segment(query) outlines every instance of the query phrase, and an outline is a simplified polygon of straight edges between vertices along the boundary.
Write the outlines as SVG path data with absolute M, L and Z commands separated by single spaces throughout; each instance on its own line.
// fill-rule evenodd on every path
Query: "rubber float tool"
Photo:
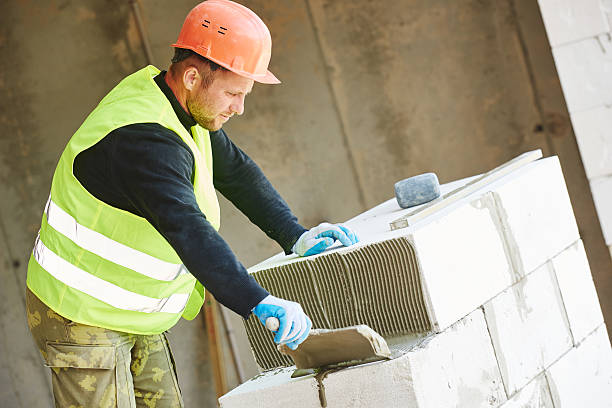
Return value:
M 435 173 L 425 173 L 420 175 L 414 176 L 397 182 L 394 186 L 395 190 L 395 194 L 398 204 L 402 208 L 408 208 L 423 204 L 432 201 L 440 196 L 440 187 L 438 179 Z

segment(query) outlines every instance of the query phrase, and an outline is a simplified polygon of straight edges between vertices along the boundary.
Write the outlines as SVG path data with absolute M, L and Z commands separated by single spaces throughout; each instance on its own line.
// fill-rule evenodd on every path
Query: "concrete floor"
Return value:
M 340 222 L 392 196 L 394 181 L 427 171 L 435 171 L 443 182 L 483 172 L 527 150 L 541 148 L 546 155 L 559 154 L 607 320 L 612 321 L 612 263 L 605 247 L 536 2 L 529 0 L 413 0 L 372 2 L 363 0 L 259 0 L 242 2 L 257 12 L 269 26 L 274 41 L 271 69 L 284 83 L 277 86 L 256 85 L 242 117 L 233 119 L 226 127 L 229 136 L 258 162 L 306 227 L 323 221 Z M 0 122 L 4 130 L 0 135 L 0 298 L 0 406 L 41 407 L 52 405 L 48 376 L 30 338 L 24 316 L 24 286 L 26 265 L 48 193 L 53 170 L 65 143 L 93 107 L 121 79 L 146 63 L 128 0 L 55 1 L 9 0 L 3 4 L 0 20 L 0 90 Z M 214 405 L 215 397 L 202 321 L 181 322 L 171 333 L 187 407 Z M 156 66 L 165 69 L 172 53 L 168 45 L 175 40 L 185 15 L 198 1 L 179 1 L 139 0 Z M 246 266 L 281 250 L 223 198 L 221 232 Z M 246 346 L 242 347 L 250 374 L 256 371 Z

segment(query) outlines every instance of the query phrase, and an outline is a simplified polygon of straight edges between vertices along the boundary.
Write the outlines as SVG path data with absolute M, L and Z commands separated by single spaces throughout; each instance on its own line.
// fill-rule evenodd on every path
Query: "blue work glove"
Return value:
M 320 223 L 322 224 L 307 231 L 302 234 L 292 248 L 293 252 L 301 256 L 308 256 L 317 254 L 322 252 L 329 247 L 333 245 L 337 239 L 345 246 L 350 246 L 360 241 L 352 230 L 343 225 L 339 224 Z
M 311 320 L 304 312 L 300 304 L 298 303 L 278 298 L 268 294 L 252 311 L 257 316 L 262 324 L 266 327 L 266 321 L 269 317 L 273 317 L 277 318 L 280 324 L 275 332 L 274 342 L 277 344 L 286 344 L 290 349 L 294 350 L 307 338 L 312 326 Z

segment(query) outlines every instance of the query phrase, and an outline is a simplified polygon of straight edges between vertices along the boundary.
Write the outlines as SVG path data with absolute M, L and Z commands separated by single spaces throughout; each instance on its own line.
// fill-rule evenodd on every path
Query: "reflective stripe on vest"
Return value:
M 175 280 L 179 275 L 188 273 L 183 264 L 176 264 L 167 262 L 126 246 L 80 224 L 70 215 L 58 206 L 49 198 L 44 212 L 47 216 L 47 223 L 80 247 L 107 260 L 135 271 L 141 274 L 158 280 L 169 281 Z
M 86 294 L 96 298 L 118 309 L 149 313 L 157 312 L 180 313 L 187 303 L 190 294 L 176 294 L 160 299 L 152 298 L 131 292 L 97 277 L 75 266 L 63 259 L 44 245 L 38 236 L 33 252 L 33 256 L 37 263 L 56 279 L 65 284 Z

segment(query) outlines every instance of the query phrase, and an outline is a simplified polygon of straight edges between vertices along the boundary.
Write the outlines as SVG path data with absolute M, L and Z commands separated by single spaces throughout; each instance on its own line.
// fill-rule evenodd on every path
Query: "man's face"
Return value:
M 213 79 L 209 86 L 205 88 L 201 85 L 188 94 L 186 101 L 187 108 L 192 116 L 199 125 L 210 131 L 219 130 L 228 119 L 235 114 L 241 115 L 244 110 L 244 103 L 246 95 L 251 92 L 254 81 L 226 70 L 218 70 L 213 73 Z

